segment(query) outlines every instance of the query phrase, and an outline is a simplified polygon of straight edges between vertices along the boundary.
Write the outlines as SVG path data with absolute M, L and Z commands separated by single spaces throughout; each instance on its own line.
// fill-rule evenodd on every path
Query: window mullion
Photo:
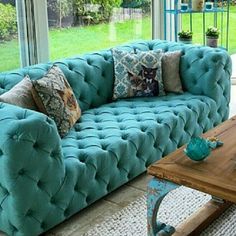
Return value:
M 46 0 L 36 1 L 38 0 L 17 0 L 16 2 L 18 22 L 19 42 L 20 47 L 21 63 L 22 66 L 26 66 L 43 62 L 47 62 L 49 59 L 48 34 L 47 11 L 47 4 Z

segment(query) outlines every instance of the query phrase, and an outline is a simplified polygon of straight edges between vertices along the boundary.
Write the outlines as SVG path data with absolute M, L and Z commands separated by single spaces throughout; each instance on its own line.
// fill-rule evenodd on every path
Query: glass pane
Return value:
M 116 45 L 141 39 L 151 39 L 151 0 L 91 0 L 47 0 L 48 8 L 48 19 L 49 23 L 50 57 L 51 60 L 62 58 L 88 52 L 109 48 Z
M 0 0 L 0 72 L 13 69 L 20 67 L 20 63 L 19 46 L 18 42 L 17 25 L 17 18 L 16 13 L 15 0 Z

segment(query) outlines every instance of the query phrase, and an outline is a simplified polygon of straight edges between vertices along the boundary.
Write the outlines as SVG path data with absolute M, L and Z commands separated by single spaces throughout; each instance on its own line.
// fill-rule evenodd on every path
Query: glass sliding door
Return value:
M 0 0 L 0 72 L 9 70 L 14 69 L 20 67 L 20 61 L 19 46 L 18 42 L 17 23 L 17 16 L 16 11 L 15 0 Z
M 140 39 L 152 39 L 151 24 L 151 0 L 145 0 L 142 1 L 138 0 L 47 0 L 49 30 L 50 60 L 61 58 L 108 48 L 128 42 L 136 41 Z

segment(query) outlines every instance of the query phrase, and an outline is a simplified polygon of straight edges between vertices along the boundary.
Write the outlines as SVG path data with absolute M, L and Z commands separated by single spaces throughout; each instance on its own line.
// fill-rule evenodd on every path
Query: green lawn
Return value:
M 83 27 L 75 27 L 68 29 L 54 30 L 50 30 L 49 37 L 50 35 L 50 59 L 52 60 L 66 57 L 79 54 L 81 53 L 90 52 L 102 49 L 109 48 L 116 45 L 130 41 L 137 40 L 141 38 L 146 39 L 151 39 L 151 22 L 150 17 L 147 17 L 142 20 L 129 20 L 124 22 L 112 24 L 104 24 L 94 25 Z
M 67 29 L 51 29 L 49 33 L 50 47 L 50 60 L 54 60 L 97 50 L 111 47 L 126 42 L 141 39 L 151 39 L 151 22 L 150 17 L 147 17 L 142 20 L 129 20 L 122 22 L 113 24 L 105 24 L 93 25 L 82 27 L 74 27 Z M 20 66 L 18 41 L 15 38 L 14 40 L 0 44 L 0 71 L 11 70 Z M 236 53 L 236 41 L 235 37 L 236 33 L 236 28 L 234 26 L 236 22 L 236 7 L 231 7 L 230 20 L 229 49 L 229 53 Z M 194 43 L 202 43 L 202 14 L 194 14 L 193 19 Z M 213 14 L 207 14 L 206 19 L 207 25 L 213 25 Z M 189 28 L 187 16 L 183 14 L 183 29 L 187 29 Z

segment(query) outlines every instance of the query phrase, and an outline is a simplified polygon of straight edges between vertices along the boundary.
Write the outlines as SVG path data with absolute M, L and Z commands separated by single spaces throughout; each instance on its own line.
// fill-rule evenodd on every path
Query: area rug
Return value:
M 145 195 L 133 202 L 125 208 L 112 216 L 104 220 L 101 224 L 97 224 L 86 233 L 83 236 L 143 236 L 147 235 L 146 224 L 146 197 Z M 163 222 L 170 224 L 175 227 L 208 201 L 211 197 L 208 195 L 192 189 L 184 187 L 180 187 L 167 195 L 161 205 L 158 215 L 158 219 Z M 233 205 L 228 209 L 206 229 L 202 232 L 201 236 L 236 236 L 236 205 Z

